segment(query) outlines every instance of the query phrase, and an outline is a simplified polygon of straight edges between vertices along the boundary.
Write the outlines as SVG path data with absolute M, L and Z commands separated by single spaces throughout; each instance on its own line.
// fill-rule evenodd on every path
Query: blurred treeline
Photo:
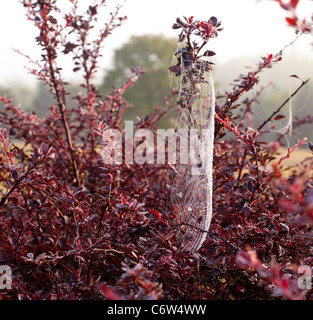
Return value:
M 136 121 L 137 117 L 145 117 L 158 105 L 162 105 L 165 96 L 170 96 L 170 79 L 168 70 L 177 46 L 177 40 L 166 38 L 162 36 L 147 35 L 145 36 L 134 36 L 125 44 L 115 51 L 112 64 L 105 71 L 105 76 L 99 84 L 100 89 L 103 94 L 109 94 L 113 87 L 121 86 L 127 80 L 131 73 L 130 69 L 139 66 L 145 69 L 146 73 L 139 78 L 135 85 L 127 90 L 123 96 L 133 105 L 124 116 L 126 120 L 132 120 Z M 253 124 L 254 128 L 273 113 L 301 83 L 299 79 L 289 76 L 295 74 L 302 79 L 313 78 L 313 47 L 312 51 L 312 58 L 303 55 L 299 56 L 291 47 L 284 56 L 282 61 L 269 70 L 265 70 L 261 75 L 262 82 L 249 94 L 253 96 L 263 85 L 265 89 L 259 97 L 253 107 Z M 35 90 L 20 84 L 13 84 L 6 88 L 0 85 L 0 95 L 7 94 L 8 98 L 12 98 L 15 104 L 21 103 L 21 108 L 30 112 L 34 111 L 42 119 L 48 111 L 48 107 L 55 102 L 47 86 L 39 85 Z M 235 80 L 241 74 L 245 74 L 251 70 L 256 70 L 260 57 L 250 57 L 242 56 L 226 63 L 218 63 L 218 51 L 215 61 L 214 74 L 216 94 L 219 95 L 232 89 Z M 291 104 L 287 104 L 280 114 L 285 114 L 287 118 L 270 125 L 275 125 L 275 130 L 280 129 L 287 124 L 290 113 L 289 107 L 291 107 L 293 117 L 301 118 L 313 112 L 313 83 L 309 83 L 292 99 Z M 294 129 L 291 143 L 295 142 L 299 139 L 307 138 L 313 141 L 313 131 L 311 125 L 306 125 Z M 169 117 L 158 125 L 163 128 L 171 127 L 171 118 L 175 117 L 174 113 L 169 113 Z M 72 84 L 68 89 L 75 96 L 80 89 L 79 84 Z M 67 103 L 72 105 L 74 101 L 69 97 Z M 176 86 L 175 78 L 171 85 Z M 242 108 L 246 107 L 242 103 Z
M 0 84 L 0 95 L 2 96 L 6 95 L 8 99 L 13 99 L 12 103 L 16 106 L 19 104 L 21 109 L 28 112 L 35 112 L 39 118 L 43 119 L 49 110 L 48 107 L 56 104 L 54 97 L 50 92 L 49 86 L 40 83 L 34 88 L 20 83 L 16 84 L 13 83 L 6 87 Z M 75 106 L 74 102 L 71 98 L 71 93 L 74 97 L 80 89 L 79 84 L 73 84 L 68 87 L 68 91 L 70 92 L 67 103 L 68 105 Z

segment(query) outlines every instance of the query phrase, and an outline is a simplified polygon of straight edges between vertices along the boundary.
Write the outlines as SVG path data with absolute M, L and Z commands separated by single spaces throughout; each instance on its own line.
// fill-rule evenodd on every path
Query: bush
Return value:
M 265 299 L 312 299 L 312 294 L 298 286 L 300 265 L 312 266 L 312 249 L 311 225 L 313 217 L 312 204 L 312 158 L 307 159 L 297 166 L 288 170 L 282 165 L 295 149 L 304 144 L 305 139 L 286 151 L 286 156 L 278 157 L 279 139 L 269 144 L 262 141 L 265 123 L 280 121 L 279 109 L 256 129 L 248 128 L 242 120 L 249 114 L 257 96 L 246 97 L 240 109 L 239 102 L 258 82 L 258 74 L 281 60 L 281 56 L 269 55 L 262 60 L 256 70 L 240 76 L 238 84 L 229 92 L 219 98 L 216 108 L 216 125 L 214 155 L 214 189 L 213 218 L 207 238 L 197 254 L 178 247 L 176 214 L 168 204 L 171 191 L 171 180 L 168 165 L 108 165 L 103 163 L 101 155 L 101 133 L 107 127 L 121 129 L 123 125 L 122 114 L 131 105 L 121 96 L 143 71 L 139 68 L 132 69 L 133 75 L 124 85 L 103 97 L 92 82 L 98 63 L 102 42 L 126 19 L 119 14 L 120 6 L 113 13 L 95 41 L 86 40 L 105 0 L 89 8 L 85 14 L 77 13 L 77 1 L 70 0 L 72 10 L 62 16 L 55 0 L 34 2 L 24 1 L 28 17 L 38 28 L 37 44 L 43 48 L 42 61 L 32 61 L 34 66 L 31 72 L 51 89 L 55 102 L 44 120 L 23 111 L 6 97 L 1 97 L 4 106 L 0 113 L 0 121 L 7 129 L 1 129 L 0 181 L 2 197 L 0 203 L 0 264 L 11 266 L 13 277 L 12 289 L 0 291 L 1 299 Z M 63 80 L 56 61 L 61 54 L 73 54 L 74 72 L 82 71 L 85 82 L 75 97 L 76 105 L 70 108 L 66 103 L 67 85 Z M 162 115 L 175 104 L 177 91 L 173 90 L 173 95 L 165 99 L 163 107 L 137 123 L 137 127 L 153 128 Z M 307 82 L 302 80 L 296 94 Z M 309 32 L 308 23 L 302 32 Z M 226 130 L 231 134 L 225 137 Z

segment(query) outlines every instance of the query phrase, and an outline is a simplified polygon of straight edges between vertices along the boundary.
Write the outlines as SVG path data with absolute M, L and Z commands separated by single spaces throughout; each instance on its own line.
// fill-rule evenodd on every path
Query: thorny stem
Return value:
M 95 51 L 93 55 L 93 59 L 89 68 L 88 67 L 88 60 L 89 56 L 84 54 L 86 50 L 86 43 L 88 30 L 85 30 L 80 33 L 81 42 L 81 46 L 83 50 L 82 59 L 82 65 L 85 73 L 86 87 L 88 95 L 92 90 L 92 85 L 90 81 L 93 74 L 97 66 L 97 59 L 98 59 L 102 43 L 109 33 L 109 26 L 112 25 L 120 10 L 123 5 L 121 5 L 116 7 L 115 13 L 111 15 L 111 18 L 106 27 L 101 33 L 100 37 L 97 41 L 97 45 Z M 93 131 L 90 135 L 91 147 L 93 154 L 95 151 L 95 134 Z
M 56 97 L 63 124 L 65 131 L 67 141 L 69 146 L 71 158 L 71 163 L 72 163 L 76 180 L 76 183 L 79 188 L 81 187 L 81 182 L 79 176 L 79 171 L 76 160 L 74 155 L 74 151 L 72 141 L 71 135 L 68 122 L 66 116 L 66 108 L 65 104 L 64 99 L 60 94 L 58 86 L 58 82 L 55 75 L 55 70 L 53 66 L 53 61 L 52 52 L 49 47 L 49 45 L 47 42 L 47 37 L 45 36 L 43 37 L 44 41 L 44 44 L 47 55 L 52 82 Z M 47 30 L 48 26 L 47 25 L 46 15 L 45 17 L 44 26 L 44 30 Z
M 58 105 L 62 118 L 62 122 L 65 130 L 66 136 L 67 141 L 70 149 L 71 159 L 72 164 L 74 169 L 74 172 L 76 180 L 78 187 L 81 187 L 81 182 L 79 177 L 79 173 L 77 163 L 74 154 L 73 146 L 69 127 L 65 111 L 65 106 L 59 93 L 57 86 L 53 67 L 50 58 L 49 59 L 49 63 L 52 80 L 57 99 Z

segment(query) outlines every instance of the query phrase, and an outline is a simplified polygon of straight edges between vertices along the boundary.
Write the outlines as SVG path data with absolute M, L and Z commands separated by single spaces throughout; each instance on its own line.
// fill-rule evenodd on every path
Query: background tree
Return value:
M 171 58 L 176 49 L 177 45 L 176 39 L 169 39 L 159 35 L 145 35 L 143 36 L 133 36 L 128 43 L 124 44 L 121 48 L 115 51 L 113 63 L 113 68 L 107 72 L 104 78 L 103 83 L 101 88 L 103 93 L 108 93 L 112 91 L 112 86 L 118 87 L 124 83 L 129 77 L 131 73 L 130 69 L 138 66 L 145 69 L 146 73 L 139 78 L 135 86 L 128 89 L 123 96 L 134 106 L 125 113 L 124 118 L 128 120 L 136 120 L 136 116 L 146 116 L 158 105 L 162 104 L 165 96 L 170 95 L 170 81 L 168 80 L 168 68 L 171 62 Z M 167 122 L 163 119 L 162 126 Z

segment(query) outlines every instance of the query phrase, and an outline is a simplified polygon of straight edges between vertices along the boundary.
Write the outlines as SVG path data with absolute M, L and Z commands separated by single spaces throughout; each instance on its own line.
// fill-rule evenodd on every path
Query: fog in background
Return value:
M 223 22 L 224 30 L 220 33 L 219 37 L 208 44 L 208 48 L 216 52 L 214 72 L 217 93 L 221 93 L 225 90 L 231 90 L 233 81 L 241 74 L 255 69 L 261 57 L 271 53 L 276 53 L 295 38 L 294 29 L 287 26 L 284 18 L 286 14 L 274 1 L 236 0 L 175 0 L 167 1 L 127 0 L 121 13 L 128 16 L 128 21 L 105 41 L 100 64 L 101 68 L 95 79 L 96 84 L 101 85 L 107 72 L 114 68 L 113 61 L 115 50 L 122 47 L 134 35 L 159 34 L 169 38 L 177 38 L 178 31 L 170 29 L 177 16 L 193 16 L 206 21 L 213 15 Z M 25 10 L 18 0 L 4 1 L 0 0 L 1 49 L 0 71 L 0 95 L 6 94 L 11 97 L 25 109 L 36 111 L 40 117 L 44 117 L 48 106 L 54 103 L 53 99 L 48 93 L 47 88 L 40 85 L 26 70 L 27 60 L 13 51 L 12 48 L 20 49 L 24 53 L 40 60 L 40 49 L 36 47 L 34 39 L 38 32 L 25 17 Z M 305 81 L 308 77 L 313 80 L 313 54 L 312 37 L 304 36 L 284 52 L 283 60 L 261 74 L 262 85 L 266 86 L 270 82 L 274 83 L 271 88 L 267 89 L 260 98 L 260 105 L 255 106 L 254 110 L 256 121 L 261 121 L 283 102 L 300 84 L 299 80 L 289 76 L 295 74 Z M 302 116 L 313 112 L 312 84 L 308 84 L 291 102 L 283 112 L 288 112 L 288 107 L 292 107 L 293 115 Z M 78 74 L 72 72 L 72 66 L 66 57 L 60 57 L 60 65 L 64 70 L 64 78 L 72 83 L 71 91 L 78 91 L 81 79 Z M 304 17 L 313 11 L 313 2 L 303 0 L 298 10 L 300 16 Z M 310 127 L 306 127 L 300 132 L 296 131 L 293 139 L 301 138 L 305 135 L 313 141 L 313 133 Z M 90 0 L 81 0 L 82 10 L 90 5 Z M 108 1 L 108 11 L 118 2 Z M 168 83 L 168 89 L 170 92 L 170 82 L 168 77 L 163 80 Z M 60 4 L 66 5 L 67 0 L 59 0 Z M 172 56 L 168 56 L 168 66 L 172 60 Z M 155 106 L 151 105 L 151 111 Z

